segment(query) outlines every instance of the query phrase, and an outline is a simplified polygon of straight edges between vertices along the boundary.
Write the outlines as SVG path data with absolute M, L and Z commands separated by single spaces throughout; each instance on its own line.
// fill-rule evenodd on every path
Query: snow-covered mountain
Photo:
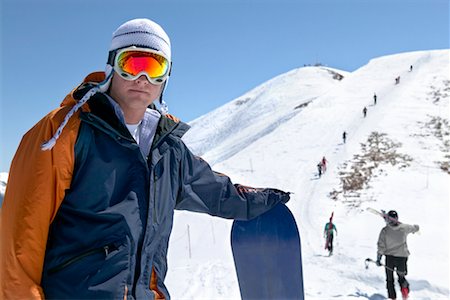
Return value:
M 240 97 L 206 115 L 195 120 L 190 123 L 192 127 L 184 138 L 196 154 L 204 157 L 212 164 L 225 160 L 238 152 L 255 141 L 274 131 L 279 126 L 298 114 L 317 98 L 336 86 L 341 79 L 349 73 L 322 67 L 311 67 L 307 68 L 296 69 L 275 78 L 261 85 Z
M 365 270 L 364 261 L 366 257 L 375 258 L 378 235 L 385 223 L 382 219 L 366 211 L 367 207 L 398 210 L 401 222 L 421 225 L 421 233 L 409 236 L 410 257 L 408 275 L 411 286 L 411 299 L 449 299 L 449 193 L 450 138 L 449 134 L 450 50 L 437 50 L 405 53 L 377 58 L 352 73 L 321 67 L 307 67 L 296 69 L 272 79 L 238 98 L 190 123 L 192 128 L 184 138 L 193 151 L 212 163 L 214 170 L 228 174 L 235 182 L 258 187 L 274 187 L 294 192 L 288 205 L 295 215 L 302 239 L 304 283 L 307 299 L 383 299 L 386 294 L 384 271 L 374 265 Z M 169 270 L 167 282 L 174 299 L 240 299 L 229 241 L 231 221 L 187 212 L 177 212 L 169 250 Z M 338 231 L 335 254 L 328 258 L 323 248 L 322 229 L 333 210 Z M 328 171 L 319 180 L 315 166 L 324 155 L 329 162 Z M 348 133 L 345 145 L 341 137 L 344 131 Z M 366 117 L 362 113 L 364 106 L 369 110 Z M 400 76 L 400 83 L 395 85 L 395 78 Z M 377 104 L 372 100 L 375 92 L 377 96 Z
M 192 127 L 184 138 L 191 149 L 211 163 L 214 169 L 227 174 L 237 183 L 259 187 L 274 187 L 295 193 L 288 204 L 296 219 L 302 239 L 303 270 L 306 299 L 385 299 L 386 291 L 384 270 L 373 265 L 366 269 L 364 263 L 365 258 L 375 258 L 378 235 L 385 222 L 381 218 L 366 211 L 367 207 L 398 211 L 401 222 L 420 225 L 420 234 L 410 235 L 408 241 L 411 256 L 408 261 L 408 279 L 411 285 L 411 299 L 449 299 L 449 230 L 450 108 L 450 49 L 397 54 L 373 59 L 366 65 L 351 73 L 321 66 L 300 68 L 281 75 L 259 86 L 240 97 L 190 123 Z M 177 211 L 169 249 L 169 270 L 166 281 L 173 299 L 240 299 L 230 244 L 230 230 L 232 221 L 195 213 Z M 334 256 L 328 257 L 323 247 L 322 230 L 332 211 L 338 232 Z M 316 165 L 324 155 L 328 161 L 328 170 L 320 179 L 317 175 Z M 7 174 L 0 175 L 0 196 L 3 197 Z M 347 142 L 343 143 L 342 134 L 347 131 Z M 369 110 L 365 118 L 362 113 L 364 106 Z M 400 83 L 395 85 L 395 78 L 400 76 Z M 377 96 L 377 104 L 372 100 L 375 92 Z

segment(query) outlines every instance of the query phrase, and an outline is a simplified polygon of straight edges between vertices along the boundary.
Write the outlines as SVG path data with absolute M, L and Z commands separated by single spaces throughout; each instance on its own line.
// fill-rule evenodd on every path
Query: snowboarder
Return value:
M 327 169 L 327 162 L 328 162 L 325 157 L 324 155 L 321 161 L 322 169 L 322 173 L 325 173 Z
M 385 258 L 386 284 L 388 294 L 388 298 L 395 299 L 396 295 L 393 270 L 395 269 L 398 277 L 398 282 L 400 286 L 403 299 L 406 299 L 409 293 L 409 284 L 406 279 L 407 271 L 407 260 L 410 253 L 409 252 L 407 246 L 407 234 L 419 231 L 419 226 L 406 224 L 398 222 L 398 215 L 396 211 L 390 210 L 385 217 L 386 225 L 380 232 L 378 242 L 377 259 L 376 264 L 381 267 L 381 259 L 384 254 Z
M 320 178 L 322 174 L 322 164 L 320 161 L 317 165 L 318 173 L 318 177 Z
M 395 78 L 395 83 L 396 85 L 400 83 L 400 76 L 399 76 Z
M 363 113 L 364 119 L 366 117 L 367 113 L 367 109 L 365 106 L 363 109 Z
M 377 96 L 375 92 L 373 97 L 374 101 L 374 105 L 378 104 L 377 103 Z
M 332 217 L 330 217 L 329 222 L 327 222 L 324 228 L 324 237 L 326 240 L 325 249 L 329 251 L 329 255 L 332 255 L 333 253 L 333 247 L 334 232 L 335 230 L 337 236 L 337 229 L 333 222 L 332 221 Z
M 413 70 L 413 65 L 410 65 L 410 72 L 414 71 Z
M 342 135 L 343 142 L 345 145 L 346 141 L 347 134 L 345 130 Z
M 62 105 L 47 115 L 23 137 L 10 168 L 8 185 L 2 208 L 2 221 L 0 237 L 2 248 L 0 255 L 1 299 L 51 299 L 169 299 L 170 295 L 164 282 L 167 271 L 168 244 L 175 209 L 196 211 L 230 219 L 250 220 L 289 200 L 289 193 L 269 188 L 252 188 L 232 183 L 229 177 L 211 170 L 207 162 L 192 153 L 180 138 L 190 127 L 168 113 L 161 98 L 170 73 L 171 59 L 170 39 L 160 25 L 148 19 L 134 19 L 121 25 L 112 35 L 105 72 L 92 73 L 73 91 L 65 98 Z M 161 111 L 154 105 L 159 103 Z

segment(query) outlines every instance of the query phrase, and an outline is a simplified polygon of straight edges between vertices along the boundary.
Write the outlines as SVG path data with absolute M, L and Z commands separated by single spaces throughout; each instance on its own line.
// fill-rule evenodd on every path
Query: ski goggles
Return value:
M 165 82 L 165 81 L 169 75 L 170 69 L 170 62 L 162 53 L 162 52 L 146 48 L 138 48 L 133 46 L 133 47 L 126 48 L 121 50 L 116 53 L 114 64 L 114 69 L 123 79 L 132 81 L 144 74 L 152 84 L 159 85 Z

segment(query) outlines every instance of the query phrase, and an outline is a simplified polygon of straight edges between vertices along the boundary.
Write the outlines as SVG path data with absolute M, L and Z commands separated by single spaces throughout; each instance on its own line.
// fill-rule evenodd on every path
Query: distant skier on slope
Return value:
M 320 178 L 322 174 L 322 164 L 320 161 L 317 165 L 318 173 L 318 177 Z
M 388 292 L 388 297 L 392 299 L 396 299 L 396 293 L 394 283 L 394 277 L 393 270 L 395 269 L 398 276 L 398 282 L 401 288 L 403 299 L 407 299 L 409 292 L 409 284 L 406 279 L 407 271 L 407 260 L 410 253 L 409 253 L 406 240 L 409 233 L 414 233 L 419 231 L 419 226 L 406 224 L 398 222 L 398 215 L 396 211 L 390 210 L 385 217 L 386 225 L 380 232 L 378 242 L 377 260 L 376 262 L 378 266 L 381 266 L 381 259 L 384 254 L 385 256 L 386 285 Z
M 363 113 L 364 119 L 366 117 L 367 113 L 367 107 L 364 107 L 363 109 Z
M 342 135 L 343 142 L 345 145 L 346 141 L 347 134 L 345 130 Z
M 322 173 L 325 173 L 327 169 L 327 162 L 328 162 L 325 157 L 324 155 L 321 161 L 322 169 Z
M 374 105 L 378 104 L 377 103 L 377 96 L 375 92 L 373 97 L 374 101 Z
M 332 255 L 333 251 L 333 247 L 334 231 L 336 232 L 336 236 L 337 234 L 337 229 L 335 225 L 334 225 L 332 221 L 332 217 L 331 216 L 329 222 L 327 222 L 324 228 L 324 237 L 326 240 L 325 249 L 329 251 L 329 255 Z

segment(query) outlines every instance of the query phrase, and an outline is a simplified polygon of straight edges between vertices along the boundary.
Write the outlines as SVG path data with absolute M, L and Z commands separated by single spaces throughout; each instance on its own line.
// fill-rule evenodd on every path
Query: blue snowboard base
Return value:
M 304 299 L 300 238 L 295 220 L 291 212 L 284 204 L 280 203 L 269 211 L 258 217 L 249 221 L 234 221 L 231 234 L 231 242 L 234 260 L 242 299 L 246 300 L 253 299 Z

